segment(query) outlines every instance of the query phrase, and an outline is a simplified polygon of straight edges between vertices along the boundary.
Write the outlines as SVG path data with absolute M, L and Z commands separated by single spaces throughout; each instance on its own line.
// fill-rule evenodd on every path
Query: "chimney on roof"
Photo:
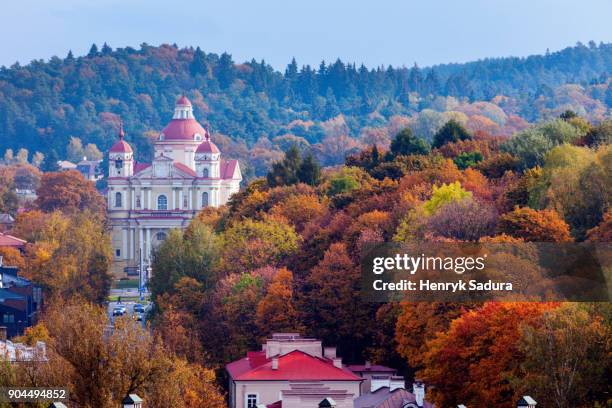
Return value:
M 343 367 L 342 362 L 342 358 L 338 357 L 334 357 L 333 360 L 333 365 L 336 367 L 341 369 Z
M 403 376 L 391 376 L 390 378 L 389 385 L 390 391 L 393 391 L 397 389 L 404 389 L 405 387 L 405 381 Z
M 333 359 L 336 358 L 336 347 L 324 347 L 324 357 L 329 359 Z
M 424 406 L 425 394 L 425 388 L 424 384 L 420 381 L 416 380 L 413 385 L 413 393 L 415 397 L 415 401 L 418 407 L 422 407 Z
M 7 327 L 5 326 L 0 326 L 0 341 L 6 341 L 7 339 Z
M 279 366 L 279 361 L 278 356 L 274 356 L 273 358 L 272 356 L 272 369 L 274 370 L 278 370 Z

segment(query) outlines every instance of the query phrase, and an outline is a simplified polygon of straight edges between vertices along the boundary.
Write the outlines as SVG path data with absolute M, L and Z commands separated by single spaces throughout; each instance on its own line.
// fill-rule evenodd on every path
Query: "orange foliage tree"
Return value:
M 495 303 L 491 302 L 465 313 L 451 323 L 447 331 L 438 333 L 435 338 L 427 343 L 427 350 L 424 354 L 423 361 L 424 368 L 416 374 L 432 387 L 431 397 L 437 405 L 446 407 L 464 404 L 468 406 L 508 408 L 514 407 L 515 392 L 508 378 L 517 370 L 523 356 L 519 348 L 519 341 L 521 337 L 520 325 L 532 322 L 545 311 L 556 306 L 552 304 L 542 303 Z
M 47 173 L 43 174 L 40 185 L 37 191 L 37 197 L 35 204 L 41 211 L 50 212 L 57 210 L 70 214 L 79 211 L 88 210 L 93 214 L 103 217 L 104 216 L 106 204 L 104 199 L 96 189 L 93 183 L 84 179 L 80 172 L 73 170 L 68 171 Z
M 521 238 L 526 241 L 541 242 L 567 242 L 571 240 L 568 224 L 553 210 L 536 210 L 526 207 L 521 208 L 517 207 L 512 211 L 501 216 L 498 225 L 498 232 L 501 234 L 507 234 L 517 238 Z

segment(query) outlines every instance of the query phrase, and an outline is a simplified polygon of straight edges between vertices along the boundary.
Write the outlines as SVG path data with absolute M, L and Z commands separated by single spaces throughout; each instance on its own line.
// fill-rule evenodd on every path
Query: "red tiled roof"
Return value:
M 266 408 L 282 408 L 282 401 L 279 401 L 275 402 L 266 406 Z
M 182 163 L 178 162 L 175 162 L 173 163 L 174 167 L 182 171 L 183 172 L 188 174 L 193 177 L 196 177 L 196 175 L 195 171 L 186 165 Z
M 0 247 L 24 247 L 27 242 L 28 241 L 15 237 L 11 235 L 0 233 Z
M 188 106 L 192 106 L 192 105 L 189 99 L 184 95 L 183 95 L 177 99 L 176 104 L 177 105 Z
M 151 166 L 151 163 L 135 163 L 134 166 L 133 173 L 136 174 L 142 171 Z
M 110 152 L 117 153 L 132 153 L 133 151 L 130 145 L 122 139 L 118 141 L 111 147 Z
M 220 174 L 222 179 L 232 179 L 234 175 L 238 162 L 237 160 L 228 160 L 226 161 L 222 161 L 221 163 Z
M 196 153 L 218 153 L 220 152 L 217 146 L 209 139 L 205 139 L 198 147 L 196 151 Z
M 295 350 L 278 358 L 278 369 L 272 369 L 272 359 L 265 359 L 265 352 L 249 353 L 247 357 L 231 363 L 225 367 L 234 380 L 249 380 L 288 381 L 315 381 L 319 380 L 338 381 L 361 381 L 361 378 L 355 375 L 347 369 L 335 367 L 330 360 L 312 356 L 299 350 Z
M 188 140 L 193 141 L 196 133 L 204 137 L 207 131 L 193 118 L 188 119 L 172 119 L 168 125 L 162 130 L 164 136 L 164 140 Z

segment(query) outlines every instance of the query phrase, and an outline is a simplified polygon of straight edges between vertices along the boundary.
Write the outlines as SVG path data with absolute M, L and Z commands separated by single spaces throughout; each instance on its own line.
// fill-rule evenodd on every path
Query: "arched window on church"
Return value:
M 203 176 L 204 178 L 208 178 L 209 176 L 209 170 L 208 168 L 204 168 L 203 171 Z
M 156 234 L 156 240 L 162 242 L 160 241 L 165 241 L 167 237 L 166 233 L 161 231 Z
M 207 207 L 209 204 L 209 197 L 208 192 L 203 192 L 202 195 L 202 207 Z
M 160 210 L 167 210 L 168 206 L 168 201 L 166 196 L 164 195 L 159 195 L 157 199 L 157 209 Z
M 119 192 L 118 191 L 115 195 L 115 207 L 122 207 L 122 194 Z

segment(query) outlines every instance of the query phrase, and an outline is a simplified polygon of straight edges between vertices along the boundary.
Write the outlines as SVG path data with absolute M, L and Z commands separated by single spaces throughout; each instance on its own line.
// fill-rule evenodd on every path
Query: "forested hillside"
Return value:
M 610 73 L 612 69 L 612 45 L 590 43 L 539 56 L 491 59 L 463 64 L 451 64 L 425 68 L 388 67 L 368 68 L 345 62 L 321 63 L 319 67 L 301 66 L 293 60 L 282 73 L 263 62 L 235 63 L 229 54 L 208 54 L 200 50 L 169 45 L 114 49 L 105 44 L 101 49 L 94 45 L 87 56 L 34 61 L 26 66 L 15 65 L 0 69 L 0 153 L 11 148 L 6 158 L 12 160 L 21 148 L 27 148 L 31 162 L 35 152 L 67 158 L 88 151 L 90 156 L 99 154 L 93 144 L 103 151 L 111 145 L 120 121 L 124 123 L 128 140 L 136 146 L 138 160 L 150 159 L 150 142 L 170 119 L 175 99 L 181 93 L 187 94 L 194 103 L 196 117 L 209 122 L 224 153 L 240 159 L 247 165 L 247 174 L 262 174 L 292 144 L 311 150 L 324 165 L 340 164 L 346 155 L 373 143 L 386 146 L 399 129 L 409 125 L 419 137 L 429 139 L 451 117 L 473 130 L 496 135 L 509 135 L 526 127 L 528 122 L 551 118 L 568 109 L 596 122 L 609 115 L 612 98 Z

